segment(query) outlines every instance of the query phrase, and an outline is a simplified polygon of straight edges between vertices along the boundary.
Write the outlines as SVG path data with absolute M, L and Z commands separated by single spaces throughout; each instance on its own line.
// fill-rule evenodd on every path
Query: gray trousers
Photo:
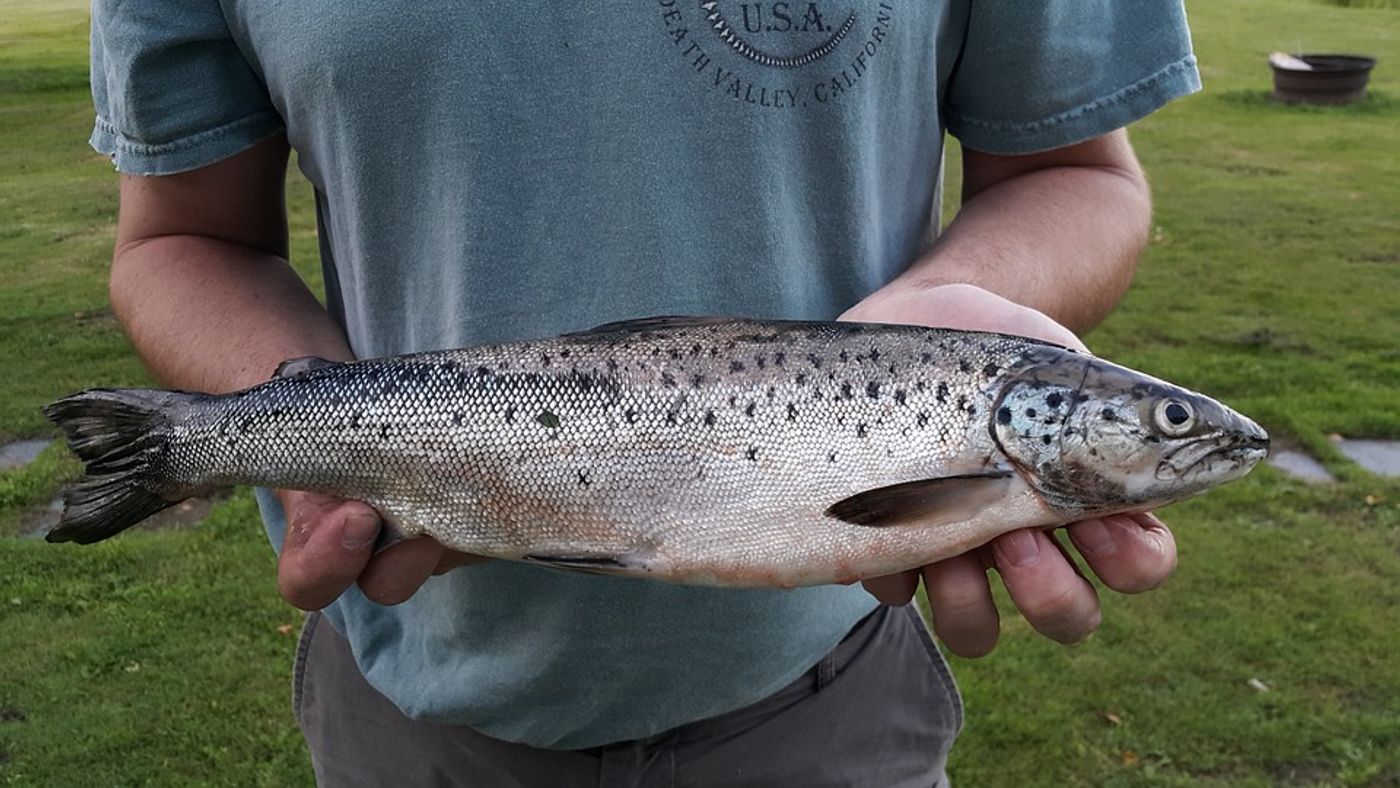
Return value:
M 855 626 L 837 648 L 792 684 L 751 706 L 675 728 L 650 738 L 583 750 L 549 750 L 500 741 L 465 727 L 410 720 L 365 681 L 355 664 L 346 641 L 316 613 L 307 618 L 298 648 L 294 682 L 294 710 L 311 752 L 317 783 L 324 786 L 463 786 L 546 788 L 789 786 L 868 786 L 879 788 L 946 786 L 945 758 L 962 723 L 961 701 L 947 666 L 913 605 L 900 608 L 881 607 Z

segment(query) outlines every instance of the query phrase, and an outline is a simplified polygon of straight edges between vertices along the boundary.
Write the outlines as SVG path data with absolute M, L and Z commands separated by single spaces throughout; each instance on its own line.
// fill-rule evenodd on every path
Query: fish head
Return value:
M 1090 356 L 1059 350 L 1049 362 L 1031 366 L 1006 381 L 992 412 L 992 436 L 1006 456 L 1049 505 L 1073 518 L 1118 512 L 1141 511 L 1185 499 L 1247 474 L 1267 453 L 1270 438 L 1257 423 L 1209 397 Z

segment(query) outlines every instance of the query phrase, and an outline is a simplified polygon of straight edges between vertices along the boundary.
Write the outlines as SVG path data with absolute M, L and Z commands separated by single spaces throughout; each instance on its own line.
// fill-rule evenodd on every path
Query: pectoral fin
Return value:
M 601 555 L 548 555 L 533 554 L 523 557 L 526 562 L 546 565 L 554 568 L 599 574 L 618 574 L 627 573 L 636 567 L 624 561 L 622 557 Z
M 327 367 L 334 366 L 338 363 L 320 357 L 306 356 L 286 360 L 280 363 L 273 374 L 273 378 L 290 378 L 299 377 L 313 371 Z
M 912 481 L 864 491 L 836 502 L 825 511 L 828 516 L 856 525 L 887 526 L 915 523 L 930 525 L 949 524 L 964 521 L 1004 497 L 1010 488 L 1013 471 L 1005 470 L 969 475 Z

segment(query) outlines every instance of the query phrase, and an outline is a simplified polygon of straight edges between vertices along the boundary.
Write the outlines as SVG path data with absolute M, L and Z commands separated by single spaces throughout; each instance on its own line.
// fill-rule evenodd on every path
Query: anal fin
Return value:
M 1008 469 L 977 474 L 918 480 L 863 491 L 832 504 L 825 513 L 829 516 L 851 524 L 878 527 L 906 524 L 939 525 L 965 521 L 1004 497 L 1010 489 L 1012 473 Z

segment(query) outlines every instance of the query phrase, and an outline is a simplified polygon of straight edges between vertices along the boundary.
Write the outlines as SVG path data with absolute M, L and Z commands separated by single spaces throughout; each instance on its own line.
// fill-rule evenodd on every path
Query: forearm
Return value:
M 869 299 L 873 306 L 901 312 L 900 302 L 917 302 L 920 291 L 942 285 L 960 283 L 976 285 L 1041 311 L 1079 332 L 1085 331 L 1103 319 L 1126 291 L 1146 240 L 1151 214 L 1150 193 L 1124 136 L 1120 147 L 1112 145 L 1116 165 L 1078 163 L 1032 170 L 975 189 L 938 242 L 899 277 Z M 969 163 L 982 154 L 969 153 Z
M 282 257 L 235 243 L 195 235 L 171 235 L 133 241 L 118 248 L 113 263 L 109 292 L 114 312 L 149 370 L 163 386 L 222 393 L 266 381 L 281 360 L 311 355 L 341 360 L 353 357 L 341 331 Z

